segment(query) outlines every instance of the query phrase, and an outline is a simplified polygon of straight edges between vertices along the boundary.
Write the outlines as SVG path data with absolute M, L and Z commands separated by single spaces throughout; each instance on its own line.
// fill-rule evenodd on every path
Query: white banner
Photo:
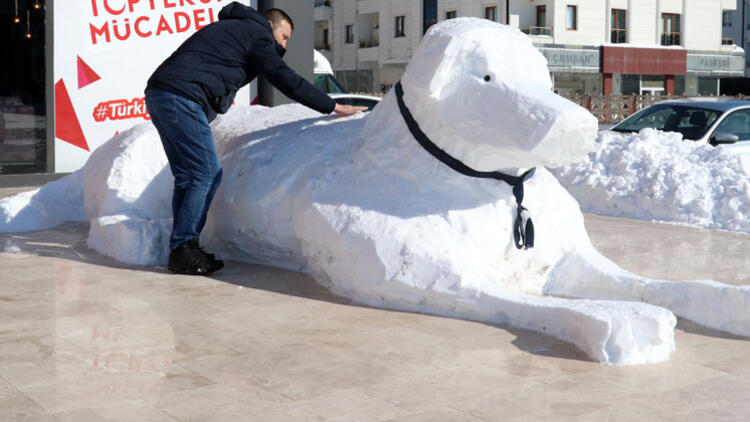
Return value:
M 144 102 L 144 89 L 151 74 L 181 43 L 197 30 L 217 20 L 218 12 L 231 0 L 67 0 L 55 4 L 54 17 L 55 143 L 55 172 L 71 172 L 81 168 L 93 150 L 117 133 L 149 119 Z M 235 104 L 249 104 L 257 98 L 257 85 L 254 81 L 250 86 L 241 89 L 235 99 Z M 257 0 L 241 0 L 242 3 L 257 7 Z

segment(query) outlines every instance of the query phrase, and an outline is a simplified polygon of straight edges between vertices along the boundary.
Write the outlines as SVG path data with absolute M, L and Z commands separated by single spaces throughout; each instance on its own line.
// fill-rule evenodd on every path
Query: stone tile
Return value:
M 625 422 L 638 421 L 661 422 L 678 422 L 686 420 L 677 418 L 668 412 L 652 407 L 644 405 L 637 405 L 631 402 L 628 402 L 621 406 L 614 405 L 604 409 L 576 416 L 573 420 L 583 422 Z M 719 420 L 721 419 L 708 418 L 702 420 Z
M 588 414 L 599 411 L 603 411 L 610 407 L 617 405 L 632 407 L 631 403 L 635 400 L 642 399 L 641 395 L 618 390 L 615 385 L 581 385 L 573 383 L 553 385 L 526 385 L 519 388 L 507 389 L 499 393 L 489 393 L 483 396 L 475 397 L 468 397 L 451 405 L 455 409 L 468 413 L 473 416 L 488 420 L 518 421 L 541 420 L 568 421 L 576 421 Z
M 653 395 L 685 386 L 702 382 L 725 374 L 724 372 L 698 365 L 686 363 L 676 363 L 671 361 L 658 364 L 623 367 L 602 367 L 601 369 L 559 376 L 545 382 L 545 386 L 558 388 L 562 386 L 593 385 L 607 385 L 613 387 L 622 392 L 628 391 L 648 395 Z
M 46 413 L 45 409 L 36 404 L 32 399 L 0 378 L 0 420 L 5 421 L 25 421 L 29 420 L 44 421 L 57 421 L 55 417 Z
M 291 399 L 270 390 L 238 382 L 215 384 L 197 388 L 170 393 L 146 399 L 149 404 L 176 419 L 184 422 L 214 420 L 247 420 L 260 409 L 293 403 Z
M 750 412 L 750 381 L 745 375 L 725 374 L 688 385 L 682 385 L 661 393 L 648 396 L 636 401 L 634 405 L 643 405 L 656 408 L 680 421 L 719 420 L 747 420 L 747 416 Z
M 324 395 L 308 400 L 301 401 L 290 405 L 256 410 L 248 420 L 268 422 L 275 421 L 283 422 L 288 421 L 314 420 L 325 421 L 348 421 L 369 422 L 382 421 L 409 414 L 406 410 L 382 400 L 378 400 L 355 391 L 348 391 L 329 395 Z
M 19 362 L 0 365 L 0 378 L 4 379 L 16 389 L 20 388 L 29 387 L 42 384 L 48 384 L 54 381 L 54 376 L 37 362 Z
M 750 377 L 750 340 L 733 338 L 708 338 L 703 342 L 680 350 L 676 357 L 680 362 L 687 361 L 720 371 L 744 374 Z
M 171 365 L 149 355 L 127 354 L 113 355 L 99 361 L 72 349 L 65 353 L 57 353 L 52 361 L 44 361 L 40 378 L 18 388 L 50 413 L 57 413 L 111 406 L 125 402 L 130 402 L 182 390 L 211 385 L 211 381 L 176 365 Z
M 173 422 L 178 421 L 165 413 L 142 400 L 129 401 L 110 406 L 100 407 L 93 409 L 87 409 L 58 413 L 54 415 L 60 422 L 100 421 L 105 422 L 110 421 L 125 422 L 129 421 L 136 422 Z
M 404 416 L 391 419 L 385 422 L 476 422 L 485 421 L 485 419 L 481 419 L 453 409 L 447 408 L 436 408 L 424 412 L 414 413 Z
M 423 412 L 442 407 L 450 407 L 457 403 L 476 397 L 480 397 L 492 393 L 497 393 L 508 390 L 515 390 L 524 387 L 530 389 L 539 384 L 494 368 L 476 364 L 472 366 L 455 368 L 406 379 L 399 378 L 389 379 L 383 382 L 360 388 L 363 393 L 389 402 L 412 412 Z
M 214 356 L 179 362 L 180 365 L 193 372 L 219 383 L 239 382 L 273 391 L 296 400 L 304 399 L 379 382 L 393 374 L 392 369 L 370 362 L 319 350 L 305 344 L 299 343 L 265 349 L 259 348 L 257 352 L 233 356 Z

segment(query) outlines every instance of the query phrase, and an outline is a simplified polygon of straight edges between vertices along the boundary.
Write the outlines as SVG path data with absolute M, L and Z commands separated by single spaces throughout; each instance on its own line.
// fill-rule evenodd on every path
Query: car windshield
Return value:
M 685 139 L 696 140 L 702 138 L 721 113 L 719 111 L 682 105 L 666 104 L 657 104 L 646 108 L 629 117 L 611 129 L 618 132 L 636 132 L 646 128 L 653 128 L 664 131 L 681 133 Z
M 323 91 L 327 93 L 344 93 L 345 91 L 334 77 L 328 74 L 314 74 L 314 85 Z

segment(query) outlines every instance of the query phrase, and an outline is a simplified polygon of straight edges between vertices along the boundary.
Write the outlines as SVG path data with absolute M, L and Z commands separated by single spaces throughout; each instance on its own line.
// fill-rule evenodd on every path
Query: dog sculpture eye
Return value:
M 484 81 L 489 82 L 491 80 L 491 76 L 489 75 L 485 75 L 484 77 Z

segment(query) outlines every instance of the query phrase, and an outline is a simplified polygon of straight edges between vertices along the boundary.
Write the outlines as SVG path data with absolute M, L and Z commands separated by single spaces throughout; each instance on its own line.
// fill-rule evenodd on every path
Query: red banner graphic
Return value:
M 100 42 L 110 43 L 116 40 L 125 41 L 133 37 L 146 38 L 189 31 L 196 31 L 215 21 L 214 9 L 210 7 L 200 7 L 185 11 L 185 7 L 194 7 L 208 4 L 212 2 L 220 3 L 220 0 L 91 0 L 91 10 L 94 19 L 88 23 L 92 46 Z M 161 9 L 166 13 L 153 14 Z M 103 21 L 100 19 L 108 17 L 115 18 Z M 167 10 L 181 8 L 182 10 Z

